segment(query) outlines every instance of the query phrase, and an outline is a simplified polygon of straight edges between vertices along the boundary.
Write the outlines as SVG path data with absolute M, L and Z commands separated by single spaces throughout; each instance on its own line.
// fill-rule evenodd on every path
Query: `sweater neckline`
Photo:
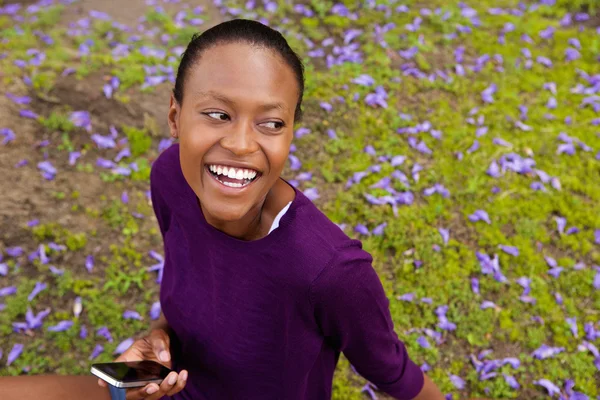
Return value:
M 280 177 L 284 182 L 292 187 L 295 193 L 294 199 L 291 202 L 288 209 L 279 221 L 279 227 L 263 237 L 255 240 L 244 240 L 233 237 L 219 230 L 207 222 L 195 192 L 187 185 L 188 199 L 189 197 L 191 207 L 193 210 L 193 220 L 198 221 L 201 228 L 207 232 L 214 239 L 233 248 L 251 248 L 258 249 L 268 247 L 275 242 L 280 241 L 281 237 L 285 235 L 295 217 L 297 209 L 300 207 L 304 196 L 296 187 L 292 185 L 285 179 Z

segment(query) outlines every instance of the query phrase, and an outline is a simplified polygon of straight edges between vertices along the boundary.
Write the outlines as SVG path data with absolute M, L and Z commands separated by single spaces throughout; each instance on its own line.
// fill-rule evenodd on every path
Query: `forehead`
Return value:
M 257 101 L 264 100 L 285 102 L 288 107 L 294 109 L 298 95 L 298 88 L 292 68 L 286 64 L 282 57 L 272 50 L 241 43 L 232 43 L 215 46 L 204 51 L 201 57 L 189 71 L 186 81 L 186 92 L 194 93 L 213 92 L 220 93 L 233 98 L 249 96 Z

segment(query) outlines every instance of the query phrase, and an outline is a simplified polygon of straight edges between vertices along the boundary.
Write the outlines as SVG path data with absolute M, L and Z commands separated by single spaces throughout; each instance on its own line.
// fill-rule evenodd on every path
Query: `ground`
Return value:
M 161 261 L 162 245 L 148 194 L 149 165 L 168 144 L 166 117 L 177 59 L 192 34 L 235 16 L 260 19 L 279 29 L 306 63 L 305 118 L 296 126 L 295 158 L 283 172 L 350 236 L 360 239 L 370 253 L 388 296 L 396 331 L 413 359 L 454 399 L 475 397 L 534 399 L 577 391 L 596 398 L 600 379 L 600 209 L 600 75 L 600 22 L 593 1 L 452 1 L 302 2 L 257 2 L 253 10 L 246 1 L 138 1 L 84 0 L 37 6 L 35 1 L 0 1 L 0 169 L 2 173 L 0 199 L 0 375 L 52 373 L 87 375 L 91 361 L 111 361 L 120 342 L 142 335 L 153 317 L 150 309 L 158 300 L 157 273 L 147 269 Z M 342 357 L 334 381 L 334 399 L 388 398 L 352 370 Z M 50 309 L 40 326 L 26 316 L 29 309 L 35 314 Z M 97 331 L 104 326 L 113 334 L 110 341 Z M 126 310 L 138 312 L 139 319 L 122 317 Z M 112 143 L 102 148 L 95 133 Z M 116 158 L 127 147 L 131 154 Z

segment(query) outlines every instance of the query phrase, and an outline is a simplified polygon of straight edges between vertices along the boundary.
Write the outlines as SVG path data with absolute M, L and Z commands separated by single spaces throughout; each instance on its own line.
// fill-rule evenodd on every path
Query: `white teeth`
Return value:
M 217 175 L 217 176 L 222 175 L 229 177 L 230 179 L 247 180 L 252 180 L 258 175 L 257 171 L 246 169 L 238 169 L 231 167 L 224 166 L 218 165 L 209 165 L 208 167 L 210 171 Z
M 232 187 L 239 187 L 237 188 L 244 186 L 246 186 L 239 183 L 222 182 L 224 185 Z

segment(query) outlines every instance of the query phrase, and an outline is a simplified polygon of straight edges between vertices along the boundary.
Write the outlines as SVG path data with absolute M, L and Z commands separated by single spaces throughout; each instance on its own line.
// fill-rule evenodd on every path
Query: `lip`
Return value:
M 257 176 L 251 183 L 245 186 L 237 188 L 238 187 L 233 187 L 227 186 L 220 182 L 210 171 L 207 164 L 203 169 L 206 175 L 208 175 L 209 180 L 215 183 L 220 191 L 227 195 L 236 195 L 245 193 L 248 190 L 263 176 L 260 172 Z M 215 164 L 218 165 L 228 165 L 226 164 Z M 233 164 L 229 166 L 235 167 Z M 240 168 L 245 168 L 243 167 L 237 167 Z M 215 165 L 214 163 L 210 165 Z

